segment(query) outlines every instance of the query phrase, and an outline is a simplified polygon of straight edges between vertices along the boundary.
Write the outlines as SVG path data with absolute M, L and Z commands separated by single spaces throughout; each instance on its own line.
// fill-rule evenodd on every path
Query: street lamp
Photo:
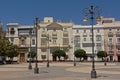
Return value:
M 92 35 L 92 67 L 91 74 L 91 78 L 97 78 L 97 74 L 95 68 L 95 63 L 94 56 L 95 58 L 94 51 L 94 32 L 93 28 L 95 16 L 96 16 L 98 21 L 100 20 L 100 16 L 99 15 L 101 11 L 102 10 L 98 7 L 94 7 L 92 4 L 90 7 L 91 8 L 87 8 L 83 10 L 83 12 L 85 15 L 85 19 L 82 21 L 87 22 L 88 21 L 88 17 L 90 17 L 91 23 L 92 29 L 91 27 Z
M 49 57 L 50 51 L 49 40 L 50 42 L 49 38 L 49 34 L 45 37 L 47 38 L 48 46 L 48 50 L 47 61 L 47 67 L 49 67 Z
M 28 69 L 32 70 L 30 69 L 32 69 L 31 60 L 31 39 L 32 35 L 32 31 L 31 29 L 29 33 L 30 35 L 30 46 L 29 59 L 29 64 Z
M 74 35 L 73 37 L 73 48 L 74 60 L 74 66 L 76 66 L 75 56 L 74 51 L 75 53 L 75 44 Z
M 38 64 L 37 55 L 38 57 L 37 50 L 37 40 L 38 34 L 37 36 L 38 32 L 38 29 L 37 31 L 38 27 L 38 22 L 39 22 L 38 18 L 35 18 L 35 24 L 36 36 L 36 59 L 35 64 L 34 73 L 38 74 L 39 72 Z

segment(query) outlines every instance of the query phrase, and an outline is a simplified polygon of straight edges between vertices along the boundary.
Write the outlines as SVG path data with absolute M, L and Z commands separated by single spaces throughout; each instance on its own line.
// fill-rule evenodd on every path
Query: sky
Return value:
M 86 8 L 90 7 L 91 3 L 94 6 L 99 6 L 100 9 L 101 7 L 101 16 L 106 17 L 111 17 L 117 19 L 115 20 L 120 20 L 120 0 L 0 0 L 0 20 L 3 24 L 4 29 L 6 29 L 6 24 L 9 23 L 18 23 L 22 25 L 33 25 L 34 23 L 35 17 L 37 17 L 41 20 L 39 21 L 43 21 L 44 17 L 53 17 L 54 19 L 54 21 L 59 20 L 64 21 L 62 22 L 67 22 L 72 20 L 75 24 L 81 24 L 83 23 L 84 15 L 83 10 Z

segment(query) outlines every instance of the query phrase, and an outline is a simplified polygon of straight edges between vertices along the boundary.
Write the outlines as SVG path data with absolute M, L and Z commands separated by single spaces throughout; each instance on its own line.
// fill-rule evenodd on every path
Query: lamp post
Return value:
M 49 67 L 49 57 L 50 51 L 49 40 L 50 42 L 49 38 L 49 34 L 45 37 L 47 37 L 48 45 L 48 50 L 47 61 L 47 67 Z
M 75 56 L 74 51 L 75 53 L 75 46 L 74 35 L 73 38 L 73 48 L 74 60 L 74 64 L 73 62 L 74 66 L 76 66 Z
M 37 31 L 38 26 L 38 22 L 39 22 L 38 18 L 35 19 L 35 24 L 36 36 L 36 59 L 35 64 L 34 73 L 38 74 L 39 72 L 38 64 L 37 55 L 38 57 L 37 50 L 37 40 L 38 34 L 37 36 L 38 32 L 38 29 Z
M 31 39 L 32 35 L 32 31 L 31 29 L 29 33 L 30 35 L 30 46 L 29 59 L 29 64 L 28 69 L 32 70 L 30 69 L 32 69 L 31 60 Z
M 98 15 L 97 18 L 97 20 L 100 20 L 100 18 L 99 14 L 101 9 L 99 7 L 95 7 L 92 5 L 91 4 L 90 8 L 87 8 L 83 10 L 85 15 L 85 19 L 82 21 L 87 22 L 88 21 L 88 17 L 90 17 L 91 23 L 91 25 L 92 29 L 91 27 L 92 35 L 92 67 L 91 74 L 91 78 L 97 78 L 97 74 L 95 68 L 95 63 L 94 56 L 95 58 L 94 49 L 94 31 L 93 24 L 94 26 L 94 21 L 96 14 Z

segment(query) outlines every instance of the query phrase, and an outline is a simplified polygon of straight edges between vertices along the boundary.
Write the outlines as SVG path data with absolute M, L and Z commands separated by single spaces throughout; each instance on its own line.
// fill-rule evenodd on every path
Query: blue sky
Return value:
M 102 11 L 101 15 L 105 17 L 113 17 L 117 19 L 115 20 L 120 20 L 120 9 L 119 11 L 120 5 L 120 0 L 0 0 L 0 20 L 3 24 L 5 29 L 7 23 L 12 22 L 16 22 L 21 24 L 22 25 L 30 25 L 34 23 L 35 17 L 39 17 L 40 20 L 43 21 L 43 19 L 46 15 L 46 17 L 52 16 L 55 20 L 68 21 L 72 20 L 75 24 L 80 24 L 84 23 L 82 21 L 84 17 L 82 10 L 89 7 L 92 4 L 96 6 L 99 6 L 102 10 Z

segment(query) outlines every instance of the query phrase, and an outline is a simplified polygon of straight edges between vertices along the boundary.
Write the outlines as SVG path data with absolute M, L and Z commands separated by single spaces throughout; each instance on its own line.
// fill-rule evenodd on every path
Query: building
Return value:
M 73 34 L 74 46 L 74 50 L 79 49 L 84 49 L 86 51 L 88 58 L 88 60 L 92 60 L 92 30 L 91 25 L 74 25 L 73 28 Z M 101 50 L 104 50 L 104 29 L 102 28 L 105 28 L 101 25 L 94 25 L 93 28 L 94 26 L 94 31 L 93 29 L 94 35 L 94 46 L 95 44 L 94 48 L 95 60 L 99 59 L 97 57 L 97 52 Z
M 107 52 L 109 56 L 108 57 L 109 60 L 112 61 L 120 61 L 120 21 L 117 21 L 113 18 L 102 18 L 101 22 L 99 23 L 104 26 L 104 34 L 105 38 L 104 36 L 105 40 L 104 39 L 105 43 L 104 46 L 105 44 L 105 49 Z
M 25 62 L 28 60 L 27 55 L 30 50 L 30 49 L 35 50 L 36 50 L 36 42 L 37 44 L 37 53 L 38 59 L 39 61 L 44 60 L 44 56 L 45 58 L 45 60 L 53 60 L 52 53 L 54 51 L 58 49 L 61 49 L 65 51 L 68 56 L 68 60 L 74 60 L 74 56 L 73 54 L 76 49 L 84 49 L 86 52 L 88 56 L 88 60 L 91 60 L 92 54 L 92 34 L 91 25 L 77 25 L 70 21 L 71 22 L 54 21 L 53 17 L 45 17 L 43 21 L 38 20 L 38 18 L 36 18 L 38 22 L 37 23 L 36 21 L 37 25 L 21 25 L 17 23 L 8 23 L 7 26 L 7 32 L 6 37 L 8 37 L 11 43 L 18 45 L 20 48 L 20 55 L 18 56 L 18 60 L 21 62 Z M 96 55 L 98 51 L 103 50 L 105 50 L 106 51 L 108 55 L 107 60 L 110 61 L 120 61 L 120 21 L 117 21 L 113 18 L 105 18 L 101 17 L 101 21 L 100 21 L 95 25 L 93 26 L 94 30 L 94 46 L 95 60 L 98 60 L 97 55 Z M 37 28 L 37 32 L 36 30 Z M 37 37 L 37 41 L 36 39 Z
M 30 40 L 30 33 L 31 35 L 30 31 L 33 30 L 34 26 L 33 25 L 31 26 L 26 25 L 28 26 L 24 25 L 26 26 L 22 25 L 21 25 L 17 23 L 8 23 L 7 26 L 7 32 L 6 37 L 8 37 L 10 42 L 13 44 L 17 45 L 18 47 L 19 45 L 19 53 L 20 53 L 17 59 L 18 59 L 18 61 L 22 62 L 26 62 L 27 60 L 27 54 L 29 53 L 30 49 L 30 42 L 31 44 L 33 49 L 34 47 L 35 49 L 35 41 L 34 43 L 35 39 L 35 33 L 36 32 L 32 31 L 32 36 L 31 34 L 32 37 L 31 42 Z
M 42 60 L 42 56 L 46 56 L 46 59 L 50 58 L 48 59 L 53 60 L 52 53 L 54 51 L 58 49 L 64 50 L 68 56 L 68 60 L 72 60 L 73 58 L 71 38 L 72 38 L 72 29 L 73 23 L 71 22 L 65 22 L 57 21 L 55 22 L 52 17 L 45 17 L 43 23 L 41 20 L 38 24 L 40 28 L 38 30 L 38 56 L 39 54 L 38 59 Z
M 26 25 L 28 26 L 21 25 L 17 23 L 8 23 L 7 26 L 7 32 L 6 37 L 8 37 L 11 43 L 18 45 L 20 48 L 20 55 L 18 56 L 18 60 L 21 62 L 26 62 L 28 60 L 27 55 L 30 50 L 31 47 L 33 51 L 34 50 L 36 49 L 36 42 L 37 44 L 37 53 L 38 59 L 39 61 L 43 60 L 43 56 L 47 57 L 46 58 L 45 60 L 47 60 L 49 57 L 49 60 L 53 60 L 52 53 L 54 51 L 57 49 L 61 49 L 65 51 L 68 56 L 68 60 L 72 60 L 73 58 L 71 38 L 72 33 L 72 29 L 73 23 L 71 22 L 65 22 L 57 21 L 55 22 L 52 17 L 45 17 L 43 21 L 39 21 L 37 22 L 37 26 L 35 25 L 30 25 L 32 26 Z M 37 43 L 36 40 L 36 32 L 37 34 Z M 36 30 L 37 27 L 37 32 Z

